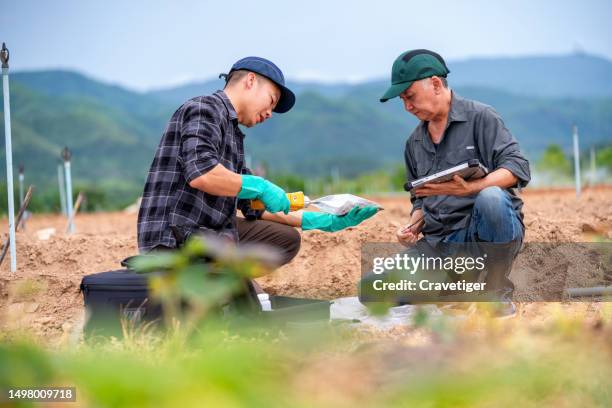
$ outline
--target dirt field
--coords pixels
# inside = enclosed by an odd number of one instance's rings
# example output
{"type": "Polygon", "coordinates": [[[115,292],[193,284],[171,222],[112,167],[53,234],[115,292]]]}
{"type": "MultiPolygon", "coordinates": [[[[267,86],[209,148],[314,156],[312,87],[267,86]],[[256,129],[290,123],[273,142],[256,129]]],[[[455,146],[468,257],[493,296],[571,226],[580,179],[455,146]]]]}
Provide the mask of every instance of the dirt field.
{"type": "MultiPolygon", "coordinates": [[[[97,214],[78,214],[76,221],[77,233],[71,236],[65,234],[66,218],[55,215],[36,215],[28,221],[26,230],[17,232],[18,252],[18,273],[12,274],[9,270],[9,257],[5,259],[0,270],[0,309],[2,324],[25,329],[51,343],[60,342],[67,337],[82,316],[84,303],[78,288],[83,275],[120,268],[119,262],[125,257],[136,254],[136,213],[101,213],[97,214]],[[55,227],[56,233],[46,240],[41,240],[38,231],[55,227]]],[[[393,242],[395,229],[407,220],[410,204],[407,197],[398,198],[371,197],[385,206],[385,210],[360,226],[334,234],[310,231],[303,234],[302,249],[292,263],[259,280],[263,288],[271,293],[331,299],[355,294],[357,281],[360,275],[360,245],[365,242],[393,242]]],[[[612,239],[612,186],[583,191],[581,199],[577,200],[572,190],[527,190],[523,192],[527,242],[574,242],[591,241],[595,237],[612,239]]],[[[522,272],[534,266],[531,257],[538,255],[521,253],[511,275],[517,286],[517,294],[529,299],[529,288],[538,282],[526,278],[522,272]]],[[[554,275],[559,268],[571,269],[578,265],[584,265],[589,259],[557,259],[547,273],[554,275]]],[[[538,312],[538,303],[523,305],[519,318],[529,322],[544,318],[538,312]]],[[[563,305],[568,311],[586,305],[563,305]]],[[[588,308],[597,309],[601,305],[591,304],[588,308]]],[[[6,218],[2,225],[2,231],[6,231],[6,218]]]]}

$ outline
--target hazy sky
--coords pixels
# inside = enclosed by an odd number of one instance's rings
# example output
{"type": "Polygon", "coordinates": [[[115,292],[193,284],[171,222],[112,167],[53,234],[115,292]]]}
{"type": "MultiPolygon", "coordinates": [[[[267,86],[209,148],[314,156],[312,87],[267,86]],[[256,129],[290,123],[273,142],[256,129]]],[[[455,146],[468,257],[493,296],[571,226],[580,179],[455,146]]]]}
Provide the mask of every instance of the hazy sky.
{"type": "Polygon", "coordinates": [[[0,41],[6,41],[11,53],[11,70],[65,68],[77,70],[95,78],[141,90],[156,88],[214,76],[227,70],[235,60],[247,55],[260,55],[277,63],[289,79],[358,80],[388,76],[394,58],[405,50],[415,48],[432,48],[450,61],[477,56],[509,56],[543,54],[564,54],[579,49],[612,59],[612,1],[504,1],[435,1],[429,2],[372,0],[368,1],[214,1],[42,0],[0,0],[0,41]]]}

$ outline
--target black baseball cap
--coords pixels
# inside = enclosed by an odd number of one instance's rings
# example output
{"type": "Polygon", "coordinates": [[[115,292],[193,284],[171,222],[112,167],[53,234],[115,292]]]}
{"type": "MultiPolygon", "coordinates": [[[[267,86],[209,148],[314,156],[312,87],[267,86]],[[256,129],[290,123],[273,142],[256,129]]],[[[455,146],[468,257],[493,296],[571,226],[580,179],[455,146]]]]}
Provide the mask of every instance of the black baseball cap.
{"type": "Polygon", "coordinates": [[[295,104],[295,94],[285,86],[285,80],[282,71],[275,64],[268,60],[260,57],[250,56],[242,59],[233,64],[228,74],[229,75],[232,71],[241,70],[245,70],[253,72],[263,76],[267,78],[277,85],[280,90],[280,97],[274,110],[273,111],[277,113],[284,113],[290,110],[295,104]]]}

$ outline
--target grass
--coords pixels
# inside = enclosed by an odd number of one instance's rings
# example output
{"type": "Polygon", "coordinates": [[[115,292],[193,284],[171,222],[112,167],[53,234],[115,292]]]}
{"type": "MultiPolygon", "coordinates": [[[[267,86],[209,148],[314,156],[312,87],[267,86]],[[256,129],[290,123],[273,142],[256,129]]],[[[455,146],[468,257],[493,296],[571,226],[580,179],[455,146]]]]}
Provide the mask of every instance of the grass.
{"type": "MultiPolygon", "coordinates": [[[[237,407],[241,406],[284,407],[414,406],[419,407],[526,406],[609,406],[612,402],[612,303],[567,305],[542,303],[531,308],[538,308],[540,320],[527,318],[504,321],[489,318],[486,313],[475,313],[461,318],[433,315],[423,308],[407,325],[384,332],[342,325],[269,326],[252,315],[220,319],[213,317],[210,299],[220,301],[237,292],[230,276],[245,277],[257,272],[262,266],[247,256],[193,243],[181,253],[142,261],[141,271],[163,267],[168,273],[164,281],[156,281],[158,296],[167,306],[181,297],[189,299],[196,307],[165,317],[166,330],[123,323],[123,338],[103,338],[66,344],[54,349],[21,333],[4,333],[0,338],[0,387],[76,386],[79,405],[101,407],[237,407]],[[220,264],[229,274],[227,284],[204,287],[194,277],[195,258],[215,251],[220,264]]],[[[36,406],[33,402],[15,406],[36,406]]]]}
{"type": "Polygon", "coordinates": [[[408,328],[391,343],[378,333],[365,334],[338,325],[295,332],[260,326],[241,329],[231,328],[223,321],[208,321],[197,329],[188,331],[178,323],[164,333],[145,330],[128,331],[123,339],[111,339],[93,344],[85,343],[53,350],[22,337],[4,341],[0,346],[0,383],[3,387],[42,386],[77,386],[77,400],[86,406],[131,407],[210,406],[220,407],[253,406],[402,406],[609,406],[611,401],[612,365],[610,340],[612,329],[608,304],[593,321],[586,323],[585,316],[565,316],[550,306],[550,318],[546,324],[534,329],[477,316],[445,325],[446,334],[441,335],[435,318],[421,319],[421,328],[408,328]],[[402,341],[419,332],[429,337],[425,345],[406,345],[402,341]]]}

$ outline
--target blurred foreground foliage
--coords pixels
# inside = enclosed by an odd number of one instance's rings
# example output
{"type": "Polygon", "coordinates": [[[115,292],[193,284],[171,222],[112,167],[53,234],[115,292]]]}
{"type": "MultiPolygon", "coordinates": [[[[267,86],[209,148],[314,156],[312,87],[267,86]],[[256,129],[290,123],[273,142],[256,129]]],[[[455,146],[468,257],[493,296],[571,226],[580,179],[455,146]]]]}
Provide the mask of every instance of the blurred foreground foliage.
{"type": "MultiPolygon", "coordinates": [[[[233,407],[240,406],[291,407],[415,406],[419,407],[524,406],[610,406],[612,385],[612,303],[600,304],[595,320],[587,320],[580,311],[570,315],[558,304],[545,305],[547,319],[535,327],[528,328],[516,321],[500,321],[476,314],[459,319],[427,314],[423,308],[407,325],[386,333],[354,328],[349,324],[298,325],[282,327],[268,325],[249,315],[240,320],[221,319],[218,306],[241,293],[240,281],[267,272],[265,263],[272,261],[259,251],[238,251],[226,246],[192,240],[182,251],[137,259],[133,266],[143,273],[167,272],[163,277],[151,283],[154,295],[170,306],[167,329],[162,331],[125,325],[123,338],[98,339],[94,342],[68,343],[52,348],[21,332],[3,331],[0,337],[0,387],[77,386],[77,402],[84,406],[117,407],[233,407]],[[192,307],[181,310],[179,304],[185,298],[192,307]]],[[[37,406],[33,403],[22,402],[13,406],[37,406]]]]}

